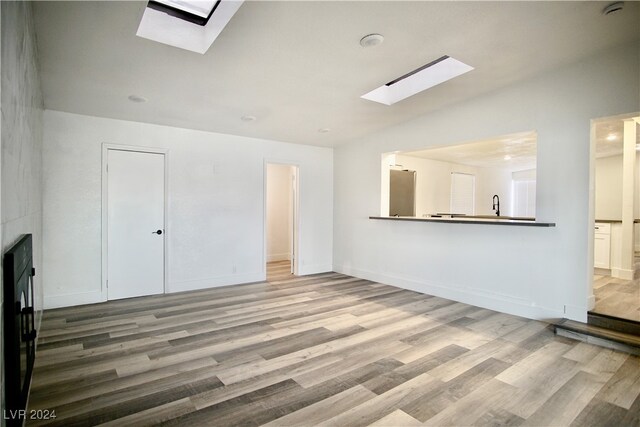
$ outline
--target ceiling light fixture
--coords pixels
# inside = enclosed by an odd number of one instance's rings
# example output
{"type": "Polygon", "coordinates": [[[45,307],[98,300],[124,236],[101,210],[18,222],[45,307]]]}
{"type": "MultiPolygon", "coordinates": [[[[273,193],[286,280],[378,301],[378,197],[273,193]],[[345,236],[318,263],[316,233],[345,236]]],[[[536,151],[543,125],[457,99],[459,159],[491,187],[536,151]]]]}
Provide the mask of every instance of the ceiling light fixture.
{"type": "Polygon", "coordinates": [[[612,134],[607,135],[606,140],[609,141],[614,141],[618,139],[616,138],[618,138],[616,134],[610,133],[612,134]]]}
{"type": "Polygon", "coordinates": [[[608,15],[619,11],[623,9],[624,7],[624,2],[622,1],[618,1],[620,2],[615,2],[608,5],[604,8],[602,12],[604,15],[608,15]]]}
{"type": "Polygon", "coordinates": [[[511,160],[513,158],[509,155],[505,155],[504,158],[505,161],[511,160]]]}
{"type": "Polygon", "coordinates": [[[137,95],[133,95],[133,94],[127,97],[132,102],[138,103],[142,103],[147,102],[147,99],[143,97],[137,95]]]}
{"type": "Polygon", "coordinates": [[[380,44],[384,41],[384,37],[380,34],[379,34],[373,33],[375,34],[370,34],[365,36],[361,38],[360,43],[361,46],[366,48],[369,47],[375,46],[380,44]]]}
{"type": "Polygon", "coordinates": [[[361,98],[387,105],[391,105],[432,87],[442,83],[473,70],[474,68],[460,61],[445,55],[400,77],[399,77],[372,91],[361,96],[361,98]]]}
{"type": "Polygon", "coordinates": [[[256,120],[256,117],[251,115],[245,115],[241,117],[241,121],[246,122],[252,122],[256,120]]]}
{"type": "Polygon", "coordinates": [[[317,131],[321,133],[326,133],[330,132],[331,129],[329,128],[322,128],[317,131]]]}

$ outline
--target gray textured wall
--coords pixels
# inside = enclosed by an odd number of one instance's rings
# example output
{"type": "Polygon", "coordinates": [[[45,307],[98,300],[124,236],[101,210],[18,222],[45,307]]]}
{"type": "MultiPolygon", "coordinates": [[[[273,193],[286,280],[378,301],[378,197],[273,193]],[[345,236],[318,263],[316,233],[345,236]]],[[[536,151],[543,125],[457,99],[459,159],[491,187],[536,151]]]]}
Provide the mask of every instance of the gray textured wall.
{"type": "MultiPolygon", "coordinates": [[[[1,184],[1,200],[0,209],[1,225],[0,238],[3,252],[16,242],[22,234],[32,233],[34,240],[34,262],[37,273],[41,272],[42,244],[42,121],[43,104],[38,73],[34,28],[30,2],[0,2],[1,25],[1,91],[1,160],[0,164],[1,184]]],[[[38,307],[42,307],[42,296],[41,277],[37,276],[35,281],[36,287],[36,300],[38,307]]],[[[4,369],[2,369],[2,382],[4,385],[4,369]]],[[[4,394],[1,401],[4,410],[4,394]]],[[[40,321],[41,310],[36,320],[40,321]]]]}

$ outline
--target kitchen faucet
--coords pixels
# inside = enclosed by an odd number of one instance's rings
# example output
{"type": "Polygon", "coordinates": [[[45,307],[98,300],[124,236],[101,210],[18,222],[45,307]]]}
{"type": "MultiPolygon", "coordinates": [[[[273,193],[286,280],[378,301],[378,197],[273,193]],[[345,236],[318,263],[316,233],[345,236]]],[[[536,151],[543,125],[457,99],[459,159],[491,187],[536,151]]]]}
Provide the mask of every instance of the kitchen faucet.
{"type": "Polygon", "coordinates": [[[494,195],[492,200],[493,202],[493,206],[492,208],[495,212],[496,210],[496,216],[500,216],[500,204],[499,197],[498,195],[494,195]]]}

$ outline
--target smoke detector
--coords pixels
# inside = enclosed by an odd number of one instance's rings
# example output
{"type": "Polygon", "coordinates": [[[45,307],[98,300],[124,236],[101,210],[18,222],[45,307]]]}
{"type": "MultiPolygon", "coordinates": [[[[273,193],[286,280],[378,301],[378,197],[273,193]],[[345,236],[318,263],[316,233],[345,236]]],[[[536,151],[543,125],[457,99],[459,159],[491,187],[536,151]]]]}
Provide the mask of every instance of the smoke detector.
{"type": "Polygon", "coordinates": [[[371,34],[364,36],[360,41],[360,45],[363,47],[370,47],[375,46],[380,44],[384,41],[384,37],[380,34],[371,34]]]}

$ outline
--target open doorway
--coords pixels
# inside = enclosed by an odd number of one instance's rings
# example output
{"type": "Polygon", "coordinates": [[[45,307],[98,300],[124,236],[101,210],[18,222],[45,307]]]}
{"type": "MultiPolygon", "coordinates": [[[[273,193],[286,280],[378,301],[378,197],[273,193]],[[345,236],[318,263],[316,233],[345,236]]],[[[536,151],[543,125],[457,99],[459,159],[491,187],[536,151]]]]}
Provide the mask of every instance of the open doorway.
{"type": "Polygon", "coordinates": [[[629,114],[592,120],[592,146],[594,151],[593,184],[594,189],[593,260],[593,291],[594,303],[589,313],[640,322],[640,124],[640,113],[629,114]]]}
{"type": "Polygon", "coordinates": [[[268,281],[274,281],[285,280],[297,274],[297,236],[298,212],[297,208],[298,190],[298,167],[290,164],[267,163],[265,173],[266,184],[265,223],[266,244],[265,249],[266,276],[268,281]]]}

